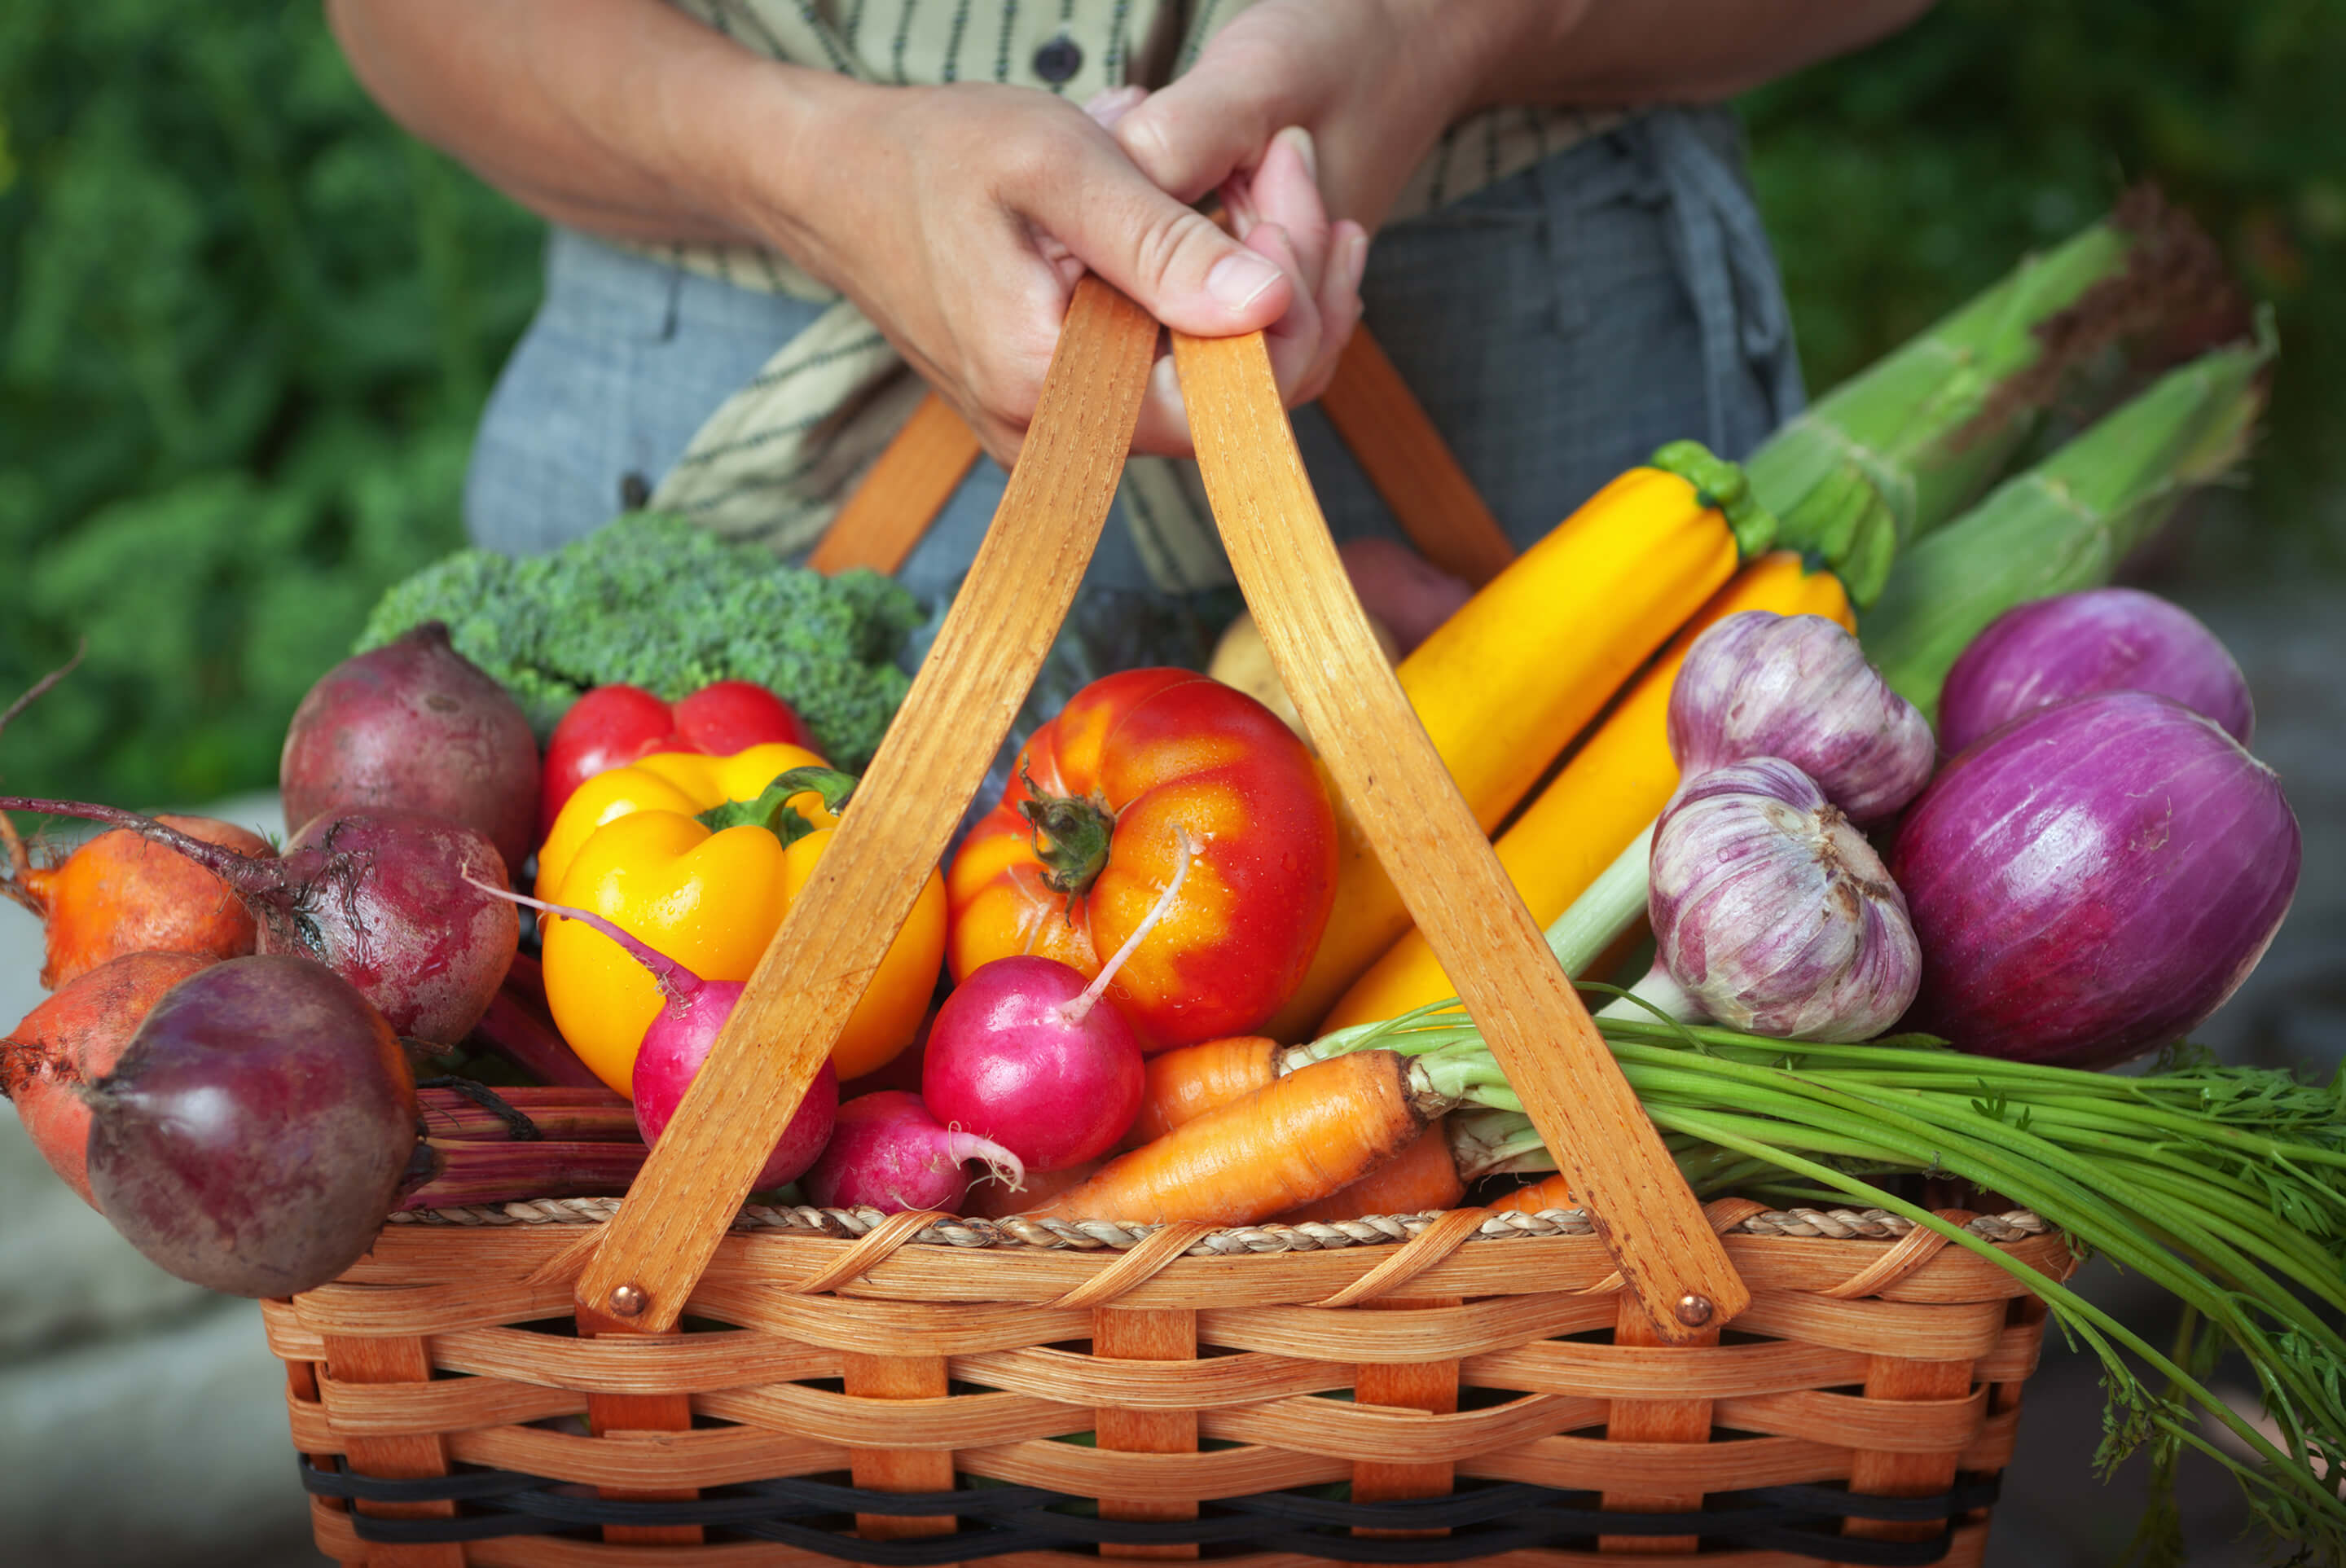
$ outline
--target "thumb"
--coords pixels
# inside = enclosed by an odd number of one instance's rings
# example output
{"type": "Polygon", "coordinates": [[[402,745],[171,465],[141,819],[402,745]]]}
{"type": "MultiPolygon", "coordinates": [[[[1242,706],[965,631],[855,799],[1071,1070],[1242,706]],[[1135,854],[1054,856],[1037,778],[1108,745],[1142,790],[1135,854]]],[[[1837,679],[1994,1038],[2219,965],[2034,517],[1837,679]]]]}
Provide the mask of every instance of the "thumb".
{"type": "Polygon", "coordinates": [[[1284,315],[1295,297],[1297,283],[1280,266],[1236,240],[1209,219],[1159,189],[1111,145],[1102,145],[1079,178],[1047,180],[1037,193],[1037,224],[1165,325],[1198,336],[1230,336],[1268,327],[1284,315]]]}

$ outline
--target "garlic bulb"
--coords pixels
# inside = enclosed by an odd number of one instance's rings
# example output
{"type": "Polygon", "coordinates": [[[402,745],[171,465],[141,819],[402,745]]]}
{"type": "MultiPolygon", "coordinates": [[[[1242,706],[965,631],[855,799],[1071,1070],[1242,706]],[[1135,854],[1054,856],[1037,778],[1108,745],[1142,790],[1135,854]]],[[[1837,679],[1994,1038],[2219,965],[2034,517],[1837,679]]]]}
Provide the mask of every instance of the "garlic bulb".
{"type": "Polygon", "coordinates": [[[1755,609],[1726,616],[1703,633],[1689,649],[1673,687],[1668,711],[1668,738],[1682,776],[1688,779],[1752,757],[1780,757],[1810,776],[1829,799],[1858,822],[1872,822],[1896,812],[1926,785],[1935,764],[1936,748],[1928,721],[1913,706],[1891,689],[1866,659],[1855,638],[1831,619],[1811,615],[1786,616],[1755,609]]]}
{"type": "Polygon", "coordinates": [[[1920,985],[1921,954],[1903,897],[1870,844],[1805,773],[1780,758],[1760,757],[1708,772],[1684,785],[1659,819],[1654,841],[1648,908],[1663,969],[1690,1001],[1712,1019],[1754,1033],[1834,1042],[1866,1040],[1888,1028],[1908,1009],[1920,985]]]}

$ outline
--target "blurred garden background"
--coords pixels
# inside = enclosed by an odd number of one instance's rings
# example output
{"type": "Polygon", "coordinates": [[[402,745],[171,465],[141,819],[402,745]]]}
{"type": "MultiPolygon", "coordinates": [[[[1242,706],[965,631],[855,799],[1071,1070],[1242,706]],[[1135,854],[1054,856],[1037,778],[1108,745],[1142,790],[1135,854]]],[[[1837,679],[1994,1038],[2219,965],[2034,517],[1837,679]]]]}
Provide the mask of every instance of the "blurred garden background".
{"type": "MultiPolygon", "coordinates": [[[[148,802],[202,799],[272,782],[282,726],[307,684],[342,654],[379,587],[459,542],[458,494],[472,421],[537,294],[538,222],[393,127],[361,92],[326,33],[316,0],[221,0],[192,11],[148,0],[11,0],[0,12],[0,691],[16,692],[88,638],[87,664],[7,737],[7,781],[17,789],[148,802]]],[[[1908,33],[1747,99],[1756,183],[1783,260],[1810,387],[1830,386],[2004,270],[2019,253],[2075,231],[2134,178],[2153,178],[2217,235],[2246,284],[2276,307],[2283,348],[2266,434],[2235,504],[2196,508],[2192,538],[2160,553],[2163,572],[2259,575],[2346,570],[2346,0],[1947,0],[1908,33]]]]}
{"type": "MultiPolygon", "coordinates": [[[[272,787],[285,720],[311,680],[343,655],[381,587],[461,542],[459,494],[474,418],[538,293],[539,223],[393,127],[358,89],[311,0],[8,0],[0,6],[0,699],[87,645],[85,666],[0,738],[0,776],[13,790],[150,805],[205,803],[272,787]]],[[[2263,436],[2239,483],[2198,502],[2131,571],[2204,616],[2242,658],[2259,708],[2259,751],[2280,770],[2308,832],[2300,907],[2254,981],[2207,1031],[2228,1056],[2333,1065],[2346,1052],[2345,620],[2334,609],[2346,573],[2346,0],[1945,0],[1908,33],[1748,97],[1753,175],[1784,266],[1810,389],[1829,387],[2148,178],[2214,233],[2249,291],[2273,307],[2281,350],[2263,436]]],[[[270,1362],[245,1312],[151,1271],[41,1172],[17,1140],[24,1186],[0,1206],[0,1463],[24,1489],[0,1513],[0,1557],[46,1563],[313,1562],[270,1362]],[[145,1362],[107,1333],[154,1330],[145,1362]],[[70,1253],[74,1285],[40,1294],[70,1253]]],[[[2101,1405],[2089,1361],[2048,1349],[1998,1522],[1994,1562],[2079,1564],[2116,1562],[2141,1499],[2140,1469],[2106,1492],[2086,1483],[2101,1405]]],[[[2229,1487],[2209,1473],[2186,1490],[2196,1564],[2252,1562],[2229,1487]]],[[[2157,1314],[2097,1269],[2096,1289],[2157,1314]]]]}

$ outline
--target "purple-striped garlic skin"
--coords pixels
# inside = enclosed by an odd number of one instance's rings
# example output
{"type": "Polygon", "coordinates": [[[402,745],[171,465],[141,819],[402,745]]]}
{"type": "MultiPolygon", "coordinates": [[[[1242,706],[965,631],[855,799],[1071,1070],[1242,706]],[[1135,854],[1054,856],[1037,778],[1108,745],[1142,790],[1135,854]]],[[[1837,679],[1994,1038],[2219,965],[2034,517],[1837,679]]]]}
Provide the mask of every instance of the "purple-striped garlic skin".
{"type": "Polygon", "coordinates": [[[1921,977],[1921,952],[1903,898],[1871,844],[1804,771],[1777,757],[1757,757],[1688,779],[1659,818],[1652,853],[1648,907],[1661,962],[1678,983],[1712,1019],[1748,1033],[1780,1037],[1850,1043],[1872,1038],[1892,1025],[1913,1002],[1921,977]]]}
{"type": "Polygon", "coordinates": [[[1684,779],[1756,757],[1781,758],[1810,775],[1831,800],[1856,822],[1885,820],[1921,792],[1935,767],[1936,748],[1930,724],[1916,708],[1890,688],[1844,627],[1824,616],[1750,610],[1726,616],[1704,632],[1689,650],[1673,687],[1668,711],[1668,741],[1684,779]]]}

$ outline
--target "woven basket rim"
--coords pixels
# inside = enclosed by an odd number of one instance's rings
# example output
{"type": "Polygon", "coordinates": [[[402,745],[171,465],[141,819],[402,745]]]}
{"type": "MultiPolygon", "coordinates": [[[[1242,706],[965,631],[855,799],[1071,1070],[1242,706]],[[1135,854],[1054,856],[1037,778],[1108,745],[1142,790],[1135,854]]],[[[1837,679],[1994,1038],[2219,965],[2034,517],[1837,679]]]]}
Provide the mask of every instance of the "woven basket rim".
{"type": "MultiPolygon", "coordinates": [[[[1014,1217],[996,1219],[941,1216],[904,1238],[904,1245],[1033,1251],[1129,1249],[1167,1227],[1156,1222],[1014,1217]]],[[[1207,1229],[1183,1250],[1183,1256],[1204,1257],[1327,1250],[1407,1243],[1451,1211],[1431,1210],[1339,1221],[1266,1222],[1207,1229]]],[[[548,1226],[584,1227],[607,1224],[625,1201],[617,1197],[543,1198],[499,1205],[398,1211],[389,1222],[405,1227],[466,1229],[548,1226]]],[[[1880,1242],[1902,1240],[1918,1227],[1912,1219],[1879,1208],[1816,1208],[1761,1209],[1737,1221],[1727,1233],[1821,1240],[1880,1242]]],[[[860,1239],[892,1217],[876,1207],[744,1205],[732,1224],[734,1233],[782,1231],[847,1240],[860,1239]]],[[[1589,1237],[1597,1233],[1586,1209],[1553,1207],[1534,1212],[1491,1210],[1468,1240],[1484,1241],[1529,1237],[1589,1237]]],[[[2010,1243],[2048,1234],[2054,1228],[2030,1209],[2014,1209],[1970,1217],[1963,1228],[1990,1244],[2010,1243]]]]}

